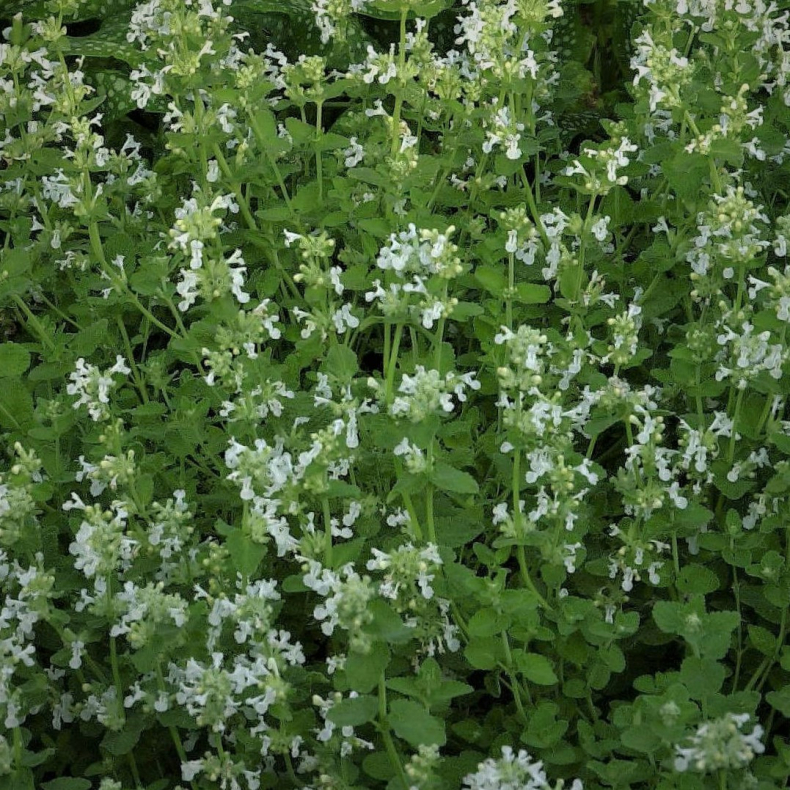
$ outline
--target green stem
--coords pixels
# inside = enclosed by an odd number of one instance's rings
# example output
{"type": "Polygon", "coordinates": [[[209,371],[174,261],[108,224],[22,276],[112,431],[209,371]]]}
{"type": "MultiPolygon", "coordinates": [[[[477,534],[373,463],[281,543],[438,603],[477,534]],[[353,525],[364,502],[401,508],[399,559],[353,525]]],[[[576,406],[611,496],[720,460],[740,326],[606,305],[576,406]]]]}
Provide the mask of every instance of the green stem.
{"type": "MultiPolygon", "coordinates": [[[[123,703],[123,690],[118,662],[117,651],[116,637],[110,635],[110,660],[113,679],[116,690],[117,704],[119,715],[121,719],[125,719],[125,715],[123,703]]],[[[106,594],[108,610],[112,612],[112,579],[108,577],[106,594]]]]}
{"type": "Polygon", "coordinates": [[[129,751],[127,755],[127,759],[132,775],[134,783],[137,788],[142,788],[142,784],[136,760],[134,756],[133,751],[129,751]]]}
{"type": "Polygon", "coordinates": [[[759,678],[765,670],[771,663],[770,659],[765,657],[750,678],[745,688],[745,691],[751,691],[758,682],[759,678]]]}
{"type": "Polygon", "coordinates": [[[21,730],[19,727],[14,727],[13,732],[14,760],[14,771],[17,776],[21,775],[23,769],[22,762],[22,754],[23,748],[21,730]]]}
{"type": "Polygon", "coordinates": [[[553,608],[537,589],[529,573],[524,546],[519,544],[516,548],[521,577],[526,586],[537,598],[543,608],[553,611],[553,608]]]}
{"type": "Polygon", "coordinates": [[[779,655],[784,643],[785,638],[787,631],[787,608],[782,609],[779,635],[777,639],[775,651],[773,656],[765,670],[762,677],[755,687],[756,691],[761,692],[763,687],[767,681],[770,673],[776,663],[779,659],[779,655]]]}
{"type": "Polygon", "coordinates": [[[216,142],[213,147],[212,151],[224,176],[233,190],[242,214],[249,228],[253,230],[257,230],[257,224],[250,210],[247,199],[244,194],[239,183],[236,183],[231,170],[219,146],[216,142]]]}
{"type": "Polygon", "coordinates": [[[399,322],[396,326],[395,334],[390,353],[389,359],[387,362],[387,374],[385,388],[385,401],[389,404],[392,394],[396,367],[397,363],[399,348],[403,330],[403,324],[399,322]]]}
{"type": "MultiPolygon", "coordinates": [[[[720,194],[722,190],[722,186],[719,174],[716,168],[714,160],[711,157],[710,162],[711,181],[716,190],[716,192],[720,194]]],[[[699,138],[701,134],[694,120],[691,116],[688,110],[684,110],[684,118],[695,136],[699,138]]]]}
{"type": "Polygon", "coordinates": [[[253,115],[249,113],[248,117],[250,125],[262,151],[263,151],[273,169],[284,199],[289,210],[293,218],[298,221],[297,215],[293,208],[288,190],[285,183],[276,161],[269,151],[269,146],[253,115]]]}
{"type": "Polygon", "coordinates": [[[390,733],[390,727],[387,718],[387,708],[386,681],[384,672],[382,671],[379,678],[378,689],[379,711],[379,729],[383,738],[386,750],[391,766],[402,783],[402,790],[406,790],[410,785],[394,743],[390,733]]]}
{"type": "MultiPolygon", "coordinates": [[[[168,730],[178,756],[182,763],[186,763],[188,758],[179,734],[177,728],[173,725],[169,725],[168,730]]],[[[160,691],[166,691],[166,688],[161,668],[161,663],[157,659],[156,666],[157,684],[160,691]]],[[[190,780],[190,786],[193,790],[197,790],[194,780],[190,780]]]]}
{"type": "Polygon", "coordinates": [[[22,430],[21,426],[14,416],[0,403],[0,411],[15,425],[16,429],[20,431],[22,430]]]}
{"type": "Polygon", "coordinates": [[[515,670],[507,632],[504,629],[501,634],[508,676],[511,678],[511,688],[518,713],[523,724],[527,724],[528,721],[521,698],[520,689],[517,677],[515,670]]]}
{"type": "Polygon", "coordinates": [[[541,218],[532,188],[530,185],[525,173],[522,168],[519,172],[524,188],[524,193],[526,201],[536,227],[546,248],[550,247],[549,239],[542,222],[541,218]]]}
{"type": "Polygon", "coordinates": [[[286,764],[286,768],[288,775],[292,782],[295,787],[299,787],[303,785],[303,783],[299,781],[296,775],[293,764],[290,754],[286,751],[284,754],[286,764]]]}
{"type": "Polygon", "coordinates": [[[512,330],[513,326],[512,303],[512,298],[514,293],[515,279],[515,257],[514,253],[509,253],[508,258],[508,290],[506,298],[506,322],[508,329],[512,330]]]}
{"type": "Polygon", "coordinates": [[[733,565],[733,590],[735,598],[736,610],[738,617],[737,651],[736,664],[733,677],[732,690],[732,694],[736,693],[740,677],[743,648],[742,639],[742,617],[740,599],[740,587],[737,572],[737,568],[733,565]]]}
{"type": "Polygon", "coordinates": [[[405,7],[401,9],[400,24],[399,59],[397,81],[398,89],[396,97],[392,120],[391,157],[395,157],[398,151],[400,144],[400,119],[403,102],[403,92],[404,90],[403,77],[405,70],[406,44],[406,21],[409,9],[405,7]]]}
{"type": "Polygon", "coordinates": [[[55,313],[60,316],[63,320],[69,323],[79,331],[83,331],[83,327],[58,308],[44,293],[38,295],[50,308],[55,313]]]}
{"type": "Polygon", "coordinates": [[[18,294],[13,294],[12,297],[19,308],[24,314],[43,344],[51,351],[55,351],[55,345],[49,337],[41,324],[32,312],[18,294]]]}
{"type": "Polygon", "coordinates": [[[743,399],[745,392],[745,388],[738,391],[733,418],[733,425],[728,450],[728,465],[729,463],[731,466],[734,456],[738,421],[743,399]]]}
{"type": "MultiPolygon", "coordinates": [[[[201,168],[201,182],[205,187],[205,181],[208,168],[208,159],[205,146],[204,137],[201,133],[196,134],[201,168]]],[[[203,102],[198,89],[193,91],[194,99],[194,116],[195,126],[197,130],[203,129],[204,125],[203,118],[204,110],[203,102]]]]}
{"type": "Polygon", "coordinates": [[[756,431],[757,435],[761,433],[770,414],[772,405],[775,397],[769,393],[766,397],[766,403],[759,419],[756,431]]]}
{"type": "Polygon", "coordinates": [[[592,195],[590,199],[581,234],[581,238],[580,247],[578,255],[578,276],[575,290],[574,301],[575,316],[580,327],[583,329],[583,322],[581,318],[581,295],[584,273],[585,255],[587,243],[587,237],[589,233],[595,208],[596,196],[592,195]]]}
{"type": "MultiPolygon", "coordinates": [[[[415,539],[419,542],[423,542],[423,535],[416,509],[408,492],[400,492],[410,518],[410,523],[415,539]]],[[[399,479],[403,474],[403,466],[400,458],[393,455],[396,474],[399,479]]]]}
{"type": "Polygon", "coordinates": [[[138,368],[134,359],[134,355],[124,323],[120,315],[116,315],[116,320],[124,342],[124,346],[135,383],[140,393],[143,403],[148,403],[149,401],[145,385],[145,381],[138,368]]]}
{"type": "Polygon", "coordinates": [[[333,548],[331,528],[331,514],[328,496],[322,496],[322,503],[323,513],[325,528],[324,566],[331,568],[332,566],[333,548]]]}
{"type": "MultiPolygon", "coordinates": [[[[624,421],[627,439],[630,447],[634,447],[634,441],[632,427],[630,421],[630,415],[625,418],[624,421]]],[[[633,467],[635,479],[639,488],[642,488],[642,478],[637,463],[635,462],[633,467]]]]}
{"type": "Polygon", "coordinates": [[[129,299],[133,302],[140,312],[144,315],[155,325],[174,338],[178,337],[177,333],[154,316],[139,300],[137,296],[129,287],[125,280],[117,276],[109,267],[107,263],[97,225],[95,221],[91,221],[89,227],[89,234],[91,249],[111,281],[118,288],[126,293],[129,299]]]}
{"type": "Polygon", "coordinates": [[[319,202],[323,205],[323,180],[322,157],[322,152],[320,149],[320,144],[323,133],[322,124],[322,117],[323,101],[316,101],[316,149],[315,153],[316,159],[316,178],[318,183],[319,195],[319,202]]]}
{"type": "MultiPolygon", "coordinates": [[[[432,544],[437,544],[437,541],[434,518],[434,488],[433,484],[429,482],[426,487],[426,522],[428,534],[428,539],[432,544]]],[[[433,465],[434,445],[434,439],[432,437],[427,449],[427,461],[428,469],[432,469],[433,465]]]]}

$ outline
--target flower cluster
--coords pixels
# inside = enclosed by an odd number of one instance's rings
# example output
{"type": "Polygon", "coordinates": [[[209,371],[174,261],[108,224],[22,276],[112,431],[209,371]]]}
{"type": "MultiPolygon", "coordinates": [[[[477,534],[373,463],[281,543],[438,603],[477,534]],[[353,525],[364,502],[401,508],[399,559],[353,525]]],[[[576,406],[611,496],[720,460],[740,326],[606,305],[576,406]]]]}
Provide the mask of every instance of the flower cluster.
{"type": "Polygon", "coordinates": [[[765,747],[760,740],[764,730],[758,723],[749,734],[741,731],[743,727],[751,718],[747,713],[738,714],[728,713],[719,718],[700,725],[690,738],[688,746],[676,746],[675,771],[684,772],[689,770],[701,773],[714,772],[721,769],[739,769],[745,767],[758,754],[764,752],[765,747]]]}

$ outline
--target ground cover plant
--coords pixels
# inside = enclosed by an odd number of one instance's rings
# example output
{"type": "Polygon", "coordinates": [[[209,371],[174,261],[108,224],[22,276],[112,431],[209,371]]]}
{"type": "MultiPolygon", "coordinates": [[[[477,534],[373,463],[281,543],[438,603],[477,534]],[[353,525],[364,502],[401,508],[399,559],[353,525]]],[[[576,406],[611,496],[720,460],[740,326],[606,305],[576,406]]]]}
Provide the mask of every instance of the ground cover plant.
{"type": "Polygon", "coordinates": [[[785,419],[788,387],[790,32],[788,4],[756,0],[594,0],[314,0],[148,0],[7,0],[0,8],[0,447],[0,787],[15,790],[252,790],[274,788],[733,790],[784,787],[790,774],[790,651],[786,645],[790,600],[790,419],[785,419]]]}

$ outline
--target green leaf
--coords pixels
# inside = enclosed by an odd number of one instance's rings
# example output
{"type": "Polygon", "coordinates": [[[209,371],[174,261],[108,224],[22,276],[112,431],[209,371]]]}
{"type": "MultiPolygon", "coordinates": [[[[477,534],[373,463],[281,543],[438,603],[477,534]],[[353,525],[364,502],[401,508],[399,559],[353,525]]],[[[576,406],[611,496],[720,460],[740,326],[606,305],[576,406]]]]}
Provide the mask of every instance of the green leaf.
{"type": "Polygon", "coordinates": [[[682,605],[678,603],[666,601],[659,601],[654,604],[652,611],[652,615],[654,620],[662,632],[672,634],[681,634],[683,630],[683,618],[682,605]]]}
{"type": "Polygon", "coordinates": [[[242,574],[242,576],[248,578],[252,576],[267,552],[266,546],[253,542],[252,538],[237,528],[226,539],[225,543],[230,555],[234,570],[242,574]]]}
{"type": "Polygon", "coordinates": [[[686,508],[682,510],[673,510],[674,525],[679,528],[691,529],[695,532],[699,531],[702,527],[708,524],[713,517],[713,512],[699,503],[690,500],[686,508]]]}
{"type": "Polygon", "coordinates": [[[373,642],[370,653],[364,654],[353,651],[348,654],[345,669],[346,678],[350,688],[359,692],[368,693],[377,685],[380,676],[390,662],[390,654],[386,644],[380,641],[373,642]]]}
{"type": "Polygon", "coordinates": [[[20,430],[30,426],[34,419],[33,415],[34,411],[32,396],[20,379],[14,378],[3,381],[2,387],[2,397],[0,397],[0,427],[12,430],[20,430]]]}
{"type": "Polygon", "coordinates": [[[66,777],[63,777],[45,782],[41,785],[42,790],[90,790],[91,786],[91,782],[87,779],[66,777]]]}
{"type": "Polygon", "coordinates": [[[358,227],[378,239],[386,239],[391,235],[392,231],[390,223],[379,217],[363,219],[358,221],[358,227]]]}
{"type": "Polygon", "coordinates": [[[347,147],[350,144],[348,138],[342,136],[331,132],[325,132],[317,139],[315,149],[321,151],[330,150],[334,150],[347,147]]]}
{"type": "Polygon", "coordinates": [[[100,745],[113,755],[118,756],[130,753],[138,741],[146,723],[146,717],[139,715],[128,718],[123,728],[119,731],[107,731],[100,745]]]}
{"type": "Polygon", "coordinates": [[[443,746],[446,742],[446,738],[444,721],[433,716],[420,704],[411,700],[398,699],[391,703],[388,719],[396,735],[404,740],[416,749],[421,744],[443,746]]]}
{"type": "Polygon", "coordinates": [[[414,630],[404,624],[400,616],[383,600],[379,599],[370,602],[367,608],[367,612],[372,615],[372,620],[366,628],[369,632],[380,639],[389,643],[399,644],[409,641],[414,634],[414,630]]]}
{"type": "Polygon", "coordinates": [[[468,629],[470,636],[477,637],[489,637],[499,633],[507,628],[510,622],[510,618],[505,615],[490,608],[486,608],[478,611],[471,617],[468,623],[468,629]]]}
{"type": "Polygon", "coordinates": [[[701,700],[712,694],[718,693],[724,683],[726,671],[723,665],[710,658],[698,658],[691,656],[684,659],[681,665],[680,678],[692,699],[701,700]]]}
{"type": "Polygon", "coordinates": [[[785,718],[790,717],[790,685],[786,685],[777,691],[772,691],[766,694],[766,700],[770,705],[781,713],[785,718]]]}
{"type": "Polygon", "coordinates": [[[470,302],[460,301],[452,310],[451,315],[453,320],[460,322],[475,317],[484,313],[484,309],[478,304],[470,302]]]}
{"type": "Polygon", "coordinates": [[[436,520],[437,543],[441,546],[446,546],[451,548],[463,546],[473,541],[485,528],[484,518],[458,514],[458,516],[450,517],[439,516],[436,520]]]}
{"type": "Polygon", "coordinates": [[[500,640],[491,638],[472,638],[464,651],[464,655],[472,666],[477,669],[488,670],[492,669],[496,666],[500,650],[500,640]]]}
{"type": "Polygon", "coordinates": [[[564,735],[568,728],[568,721],[557,720],[557,715],[560,710],[559,706],[553,702],[541,701],[534,710],[530,711],[528,727],[521,735],[521,740],[528,745],[541,749],[548,748],[555,744],[564,735]]]}
{"type": "Polygon", "coordinates": [[[649,754],[657,750],[661,745],[661,738],[656,734],[652,730],[648,725],[636,725],[624,730],[621,736],[622,744],[628,748],[644,753],[649,754]]]}
{"type": "Polygon", "coordinates": [[[9,342],[0,344],[0,378],[18,376],[25,372],[28,368],[30,364],[30,354],[26,348],[20,344],[9,342]]]}
{"type": "Polygon", "coordinates": [[[437,462],[433,470],[429,475],[429,479],[438,489],[455,493],[464,494],[476,494],[479,490],[478,484],[470,474],[454,468],[442,462],[437,462]]]}
{"type": "Polygon", "coordinates": [[[671,159],[662,163],[662,170],[670,185],[681,200],[692,202],[699,197],[703,181],[710,171],[709,161],[705,156],[695,153],[690,154],[681,150],[671,159]]]}
{"type": "Polygon", "coordinates": [[[551,289],[547,286],[542,284],[528,283],[518,283],[515,288],[515,301],[524,304],[543,304],[548,302],[551,297],[551,289]]]}
{"type": "Polygon", "coordinates": [[[579,278],[578,265],[566,265],[561,268],[558,278],[562,297],[567,300],[575,300],[579,278]]]}
{"type": "Polygon", "coordinates": [[[475,269],[474,276],[477,281],[487,292],[496,297],[500,297],[504,289],[507,285],[507,280],[503,268],[484,264],[479,266],[475,269]]]}
{"type": "Polygon", "coordinates": [[[378,700],[376,696],[365,695],[342,700],[331,708],[327,714],[327,718],[338,726],[359,726],[374,720],[378,711],[378,700]]]}
{"type": "Polygon", "coordinates": [[[718,589],[720,583],[717,575],[711,569],[699,564],[690,564],[683,567],[676,581],[676,585],[679,592],[688,593],[707,594],[713,592],[718,589]]]}
{"type": "Polygon", "coordinates": [[[351,381],[358,370],[358,366],[357,355],[347,346],[339,343],[332,346],[327,353],[323,372],[331,374],[344,383],[351,381]]]}
{"type": "Polygon", "coordinates": [[[428,695],[428,701],[431,706],[440,703],[448,702],[456,697],[463,696],[472,693],[475,689],[468,684],[455,680],[442,681],[438,688],[432,689],[428,695]]]}
{"type": "Polygon", "coordinates": [[[392,765],[387,754],[382,752],[372,752],[365,757],[362,763],[363,770],[368,776],[381,781],[389,781],[392,777],[392,765]]]}
{"type": "Polygon", "coordinates": [[[724,611],[708,614],[705,623],[704,635],[701,640],[700,649],[702,655],[714,659],[722,659],[728,652],[730,645],[732,633],[737,627],[740,621],[738,613],[734,611],[724,611]]]}
{"type": "Polygon", "coordinates": [[[295,143],[300,144],[312,145],[316,132],[315,126],[305,123],[298,119],[293,117],[287,117],[285,120],[285,126],[287,130],[291,135],[295,143]]]}
{"type": "Polygon", "coordinates": [[[776,650],[776,637],[767,629],[756,625],[748,624],[748,640],[750,645],[766,656],[772,658],[776,650]]]}
{"type": "Polygon", "coordinates": [[[518,668],[528,680],[539,685],[553,685],[557,683],[558,679],[553,669],[552,664],[548,658],[540,654],[534,653],[522,653],[518,655],[514,655],[514,659],[518,668]]]}

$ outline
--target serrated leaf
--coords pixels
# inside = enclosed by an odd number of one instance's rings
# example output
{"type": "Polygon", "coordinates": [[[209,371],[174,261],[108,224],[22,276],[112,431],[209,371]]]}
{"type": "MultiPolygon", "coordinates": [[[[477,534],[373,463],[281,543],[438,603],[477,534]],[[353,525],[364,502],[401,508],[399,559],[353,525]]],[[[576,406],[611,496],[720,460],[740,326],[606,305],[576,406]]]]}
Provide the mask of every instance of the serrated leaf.
{"type": "Polygon", "coordinates": [[[353,651],[348,654],[345,666],[345,671],[348,682],[350,688],[359,692],[368,693],[377,685],[380,676],[390,662],[390,654],[386,644],[380,641],[375,641],[369,653],[361,654],[353,651]]]}
{"type": "Polygon", "coordinates": [[[357,355],[347,346],[338,343],[332,346],[327,353],[326,360],[324,367],[325,372],[333,375],[343,382],[350,382],[359,369],[358,364],[357,355]]]}
{"type": "Polygon", "coordinates": [[[123,728],[119,731],[107,731],[100,745],[113,755],[117,756],[128,754],[136,745],[145,726],[145,716],[136,716],[128,718],[123,728]]]}
{"type": "Polygon", "coordinates": [[[537,653],[524,653],[515,658],[516,664],[519,670],[527,679],[536,684],[541,685],[553,685],[557,683],[558,679],[553,669],[551,661],[546,657],[537,653]]]}
{"type": "Polygon", "coordinates": [[[33,415],[34,411],[33,401],[29,392],[21,380],[16,378],[11,378],[4,381],[2,387],[2,397],[0,397],[0,427],[12,430],[20,430],[30,426],[34,419],[33,415]]]}
{"type": "Polygon", "coordinates": [[[312,145],[316,132],[315,127],[291,116],[285,119],[285,127],[292,137],[295,143],[300,144],[312,145]]]}
{"type": "Polygon", "coordinates": [[[444,721],[433,716],[420,704],[411,700],[398,699],[391,702],[388,719],[395,734],[415,748],[421,745],[436,745],[443,746],[446,742],[445,726],[444,721]]]}
{"type": "Polygon", "coordinates": [[[698,658],[691,656],[684,659],[681,665],[680,678],[692,699],[701,700],[708,696],[719,692],[724,682],[726,671],[724,667],[715,660],[708,658],[698,658]]]}
{"type": "Polygon", "coordinates": [[[92,784],[88,779],[67,777],[61,777],[56,779],[45,782],[41,785],[42,790],[90,790],[92,784]]]}
{"type": "Polygon", "coordinates": [[[768,657],[773,657],[776,649],[776,637],[767,629],[756,625],[748,624],[748,640],[751,645],[761,653],[768,657]]]}
{"type": "Polygon", "coordinates": [[[543,304],[548,302],[551,297],[551,290],[547,285],[532,283],[518,283],[515,288],[515,301],[524,304],[543,304]]]}
{"type": "Polygon", "coordinates": [[[331,708],[327,714],[327,718],[338,726],[359,726],[374,720],[378,710],[378,697],[364,695],[342,700],[331,708]]]}
{"type": "Polygon", "coordinates": [[[785,718],[790,717],[790,686],[785,685],[781,690],[768,692],[766,695],[766,700],[770,705],[781,713],[785,718]]]}
{"type": "Polygon", "coordinates": [[[13,342],[0,344],[0,378],[19,376],[27,370],[30,364],[30,354],[24,346],[13,342]]]}
{"type": "Polygon", "coordinates": [[[684,565],[676,581],[677,590],[684,593],[689,593],[708,594],[719,588],[719,580],[717,575],[707,567],[695,563],[695,564],[684,565]]]}
{"type": "Polygon", "coordinates": [[[499,650],[499,641],[491,638],[473,638],[469,642],[464,651],[464,655],[471,665],[471,666],[477,669],[488,670],[495,668],[498,658],[499,650]]]}
{"type": "Polygon", "coordinates": [[[398,644],[406,642],[412,638],[414,630],[404,624],[400,616],[385,602],[381,599],[372,601],[368,604],[367,611],[373,617],[367,628],[370,633],[389,643],[398,644]]]}
{"type": "Polygon", "coordinates": [[[479,490],[479,486],[475,480],[470,474],[454,468],[442,462],[438,462],[429,476],[430,480],[438,489],[455,493],[464,494],[476,494],[479,490]]]}
{"type": "Polygon", "coordinates": [[[661,738],[647,725],[638,725],[629,727],[623,731],[620,737],[623,745],[628,748],[646,754],[650,754],[658,749],[661,745],[661,738]]]}
{"type": "Polygon", "coordinates": [[[267,552],[266,546],[254,542],[251,537],[237,528],[226,538],[225,543],[230,555],[234,570],[242,574],[242,576],[248,578],[252,576],[267,552]]]}
{"type": "Polygon", "coordinates": [[[667,601],[659,601],[654,604],[652,611],[653,618],[660,630],[665,633],[674,634],[678,634],[682,633],[683,627],[683,614],[681,604],[667,601]]]}
{"type": "Polygon", "coordinates": [[[489,608],[478,610],[468,621],[468,629],[470,636],[477,637],[489,637],[499,633],[507,628],[511,619],[502,613],[489,608]]]}
{"type": "Polygon", "coordinates": [[[474,276],[477,281],[487,292],[496,297],[500,297],[507,284],[505,273],[502,268],[484,264],[479,266],[475,269],[474,276]]]}

